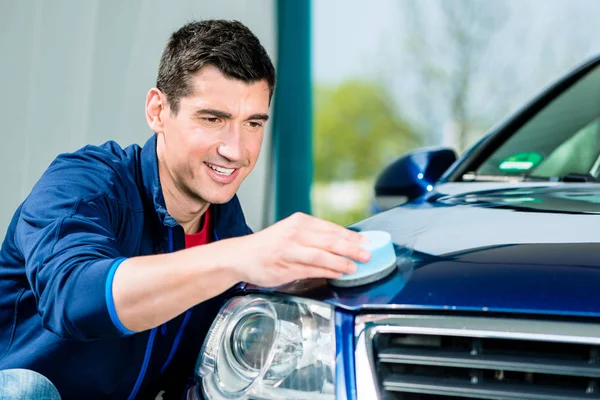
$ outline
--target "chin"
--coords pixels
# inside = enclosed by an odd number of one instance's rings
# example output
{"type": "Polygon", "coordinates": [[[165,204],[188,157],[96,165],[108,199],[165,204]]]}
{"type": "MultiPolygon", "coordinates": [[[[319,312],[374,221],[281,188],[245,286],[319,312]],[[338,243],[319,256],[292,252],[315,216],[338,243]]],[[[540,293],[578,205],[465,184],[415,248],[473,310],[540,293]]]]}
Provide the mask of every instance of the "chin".
{"type": "Polygon", "coordinates": [[[239,188],[239,182],[235,181],[229,184],[225,185],[216,184],[210,180],[196,182],[195,186],[189,185],[188,187],[198,200],[203,202],[207,202],[211,204],[223,204],[229,202],[236,194],[239,188]]]}
{"type": "Polygon", "coordinates": [[[236,193],[237,192],[232,192],[234,193],[226,193],[228,194],[223,193],[215,194],[211,195],[201,196],[204,200],[211,204],[224,204],[228,202],[233,198],[236,193]]]}
{"type": "Polygon", "coordinates": [[[211,204],[224,204],[230,201],[233,197],[232,195],[231,197],[225,198],[220,198],[216,199],[213,201],[207,201],[211,204]]]}

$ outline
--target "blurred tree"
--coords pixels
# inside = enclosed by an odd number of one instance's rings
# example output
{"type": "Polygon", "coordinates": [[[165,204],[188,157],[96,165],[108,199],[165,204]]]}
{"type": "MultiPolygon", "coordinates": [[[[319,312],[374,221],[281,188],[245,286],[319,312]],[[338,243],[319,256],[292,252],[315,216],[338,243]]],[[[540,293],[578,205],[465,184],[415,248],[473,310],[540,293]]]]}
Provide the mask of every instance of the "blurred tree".
{"type": "Polygon", "coordinates": [[[411,125],[424,133],[426,144],[441,144],[455,146],[460,151],[465,150],[487,129],[536,94],[541,89],[587,57],[598,52],[597,30],[590,20],[600,6],[597,0],[558,0],[543,2],[536,0],[397,0],[403,35],[402,41],[391,41],[386,51],[399,57],[388,68],[386,78],[411,125]],[[405,45],[399,49],[398,43],[405,45]]]}
{"type": "MultiPolygon", "coordinates": [[[[470,145],[469,134],[474,130],[478,130],[478,121],[472,106],[474,92],[481,81],[479,74],[493,38],[502,26],[507,14],[506,4],[498,1],[464,0],[431,1],[405,2],[405,21],[411,33],[409,43],[410,65],[415,69],[422,89],[423,96],[415,101],[421,101],[424,109],[431,109],[431,102],[442,102],[445,106],[448,117],[455,135],[456,146],[460,152],[470,145]]],[[[485,72],[492,80],[498,71],[486,70],[485,72]]]]}
{"type": "Polygon", "coordinates": [[[409,126],[398,114],[398,110],[389,91],[385,88],[373,83],[359,80],[351,80],[334,87],[326,86],[317,86],[314,92],[314,146],[315,180],[319,182],[327,182],[353,180],[362,180],[372,178],[389,162],[403,153],[419,144],[418,139],[409,126]]]}
{"type": "Polygon", "coordinates": [[[364,218],[368,215],[374,179],[384,166],[405,152],[419,145],[420,141],[411,128],[399,114],[397,106],[387,88],[371,82],[351,79],[336,86],[317,86],[313,92],[314,100],[313,156],[315,177],[312,192],[312,208],[315,215],[342,225],[348,225],[364,218]]]}

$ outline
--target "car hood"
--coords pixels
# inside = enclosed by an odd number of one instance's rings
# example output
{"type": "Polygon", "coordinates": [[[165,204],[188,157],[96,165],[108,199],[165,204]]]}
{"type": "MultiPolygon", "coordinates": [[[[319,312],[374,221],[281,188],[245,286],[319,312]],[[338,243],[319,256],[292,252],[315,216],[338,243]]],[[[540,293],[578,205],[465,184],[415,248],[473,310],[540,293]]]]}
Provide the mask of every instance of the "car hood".
{"type": "MultiPolygon", "coordinates": [[[[585,316],[600,316],[600,184],[556,184],[539,186],[530,184],[500,185],[470,183],[441,185],[428,199],[402,206],[374,216],[353,226],[358,230],[384,230],[391,234],[398,258],[398,268],[394,273],[377,282],[354,288],[336,288],[321,280],[299,281],[276,289],[277,292],[316,299],[353,311],[372,310],[422,309],[585,316]]],[[[266,290],[249,285],[245,290],[260,291],[266,290]]]]}

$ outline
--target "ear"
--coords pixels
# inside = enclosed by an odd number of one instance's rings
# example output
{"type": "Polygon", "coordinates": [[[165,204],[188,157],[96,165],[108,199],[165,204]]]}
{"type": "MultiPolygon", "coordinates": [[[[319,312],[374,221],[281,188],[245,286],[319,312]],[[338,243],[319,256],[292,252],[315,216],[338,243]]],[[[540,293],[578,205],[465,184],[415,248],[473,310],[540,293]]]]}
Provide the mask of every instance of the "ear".
{"type": "Polygon", "coordinates": [[[164,122],[163,120],[164,112],[168,112],[168,108],[166,102],[166,98],[160,90],[156,88],[151,88],[147,95],[145,108],[147,123],[154,133],[163,133],[164,127],[164,122]]]}

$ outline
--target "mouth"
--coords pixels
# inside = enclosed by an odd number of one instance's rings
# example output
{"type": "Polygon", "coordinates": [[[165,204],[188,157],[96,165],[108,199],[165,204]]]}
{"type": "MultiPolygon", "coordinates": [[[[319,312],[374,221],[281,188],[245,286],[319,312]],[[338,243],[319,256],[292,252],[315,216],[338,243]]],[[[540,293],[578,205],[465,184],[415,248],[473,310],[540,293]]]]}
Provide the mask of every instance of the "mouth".
{"type": "Polygon", "coordinates": [[[205,163],[208,167],[215,171],[217,174],[225,176],[229,176],[233,174],[236,170],[235,168],[227,168],[208,163],[205,163]]]}
{"type": "Polygon", "coordinates": [[[208,167],[209,174],[214,181],[225,184],[233,182],[240,168],[228,168],[206,162],[204,164],[208,167]]]}

